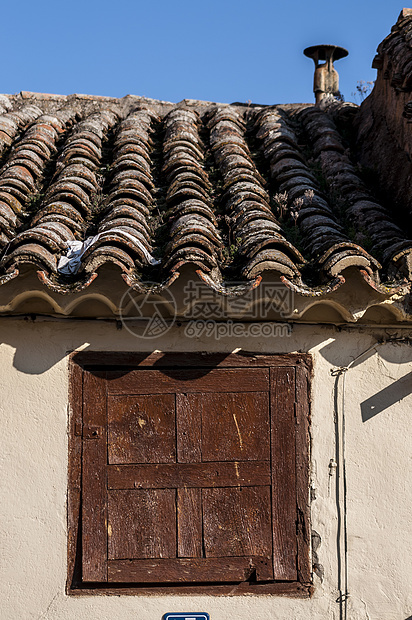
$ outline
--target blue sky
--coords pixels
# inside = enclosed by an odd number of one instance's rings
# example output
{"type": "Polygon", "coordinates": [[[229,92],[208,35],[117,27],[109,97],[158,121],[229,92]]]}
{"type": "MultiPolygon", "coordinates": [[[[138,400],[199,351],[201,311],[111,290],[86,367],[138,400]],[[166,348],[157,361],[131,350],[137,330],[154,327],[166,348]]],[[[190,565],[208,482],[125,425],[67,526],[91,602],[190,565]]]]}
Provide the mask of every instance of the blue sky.
{"type": "Polygon", "coordinates": [[[321,42],[340,45],[349,49],[349,56],[335,63],[340,75],[340,88],[346,100],[352,100],[358,80],[374,80],[377,72],[370,67],[377,45],[390,31],[404,5],[396,0],[330,0],[291,0],[282,2],[275,0],[212,0],[200,2],[196,0],[103,0],[29,1],[3,3],[1,11],[3,59],[1,73],[2,93],[14,93],[22,90],[64,94],[81,93],[119,97],[131,94],[176,102],[186,98],[225,102],[239,101],[268,104],[312,101],[313,61],[303,56],[302,49],[321,42]]]}

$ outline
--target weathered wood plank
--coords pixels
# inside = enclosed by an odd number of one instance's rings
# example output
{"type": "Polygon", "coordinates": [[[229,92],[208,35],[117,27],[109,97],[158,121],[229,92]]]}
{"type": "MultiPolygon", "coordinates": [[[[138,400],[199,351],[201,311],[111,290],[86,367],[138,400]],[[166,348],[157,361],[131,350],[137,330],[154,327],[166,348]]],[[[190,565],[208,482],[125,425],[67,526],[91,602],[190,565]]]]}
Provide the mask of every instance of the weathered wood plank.
{"type": "Polygon", "coordinates": [[[216,487],[267,486],[271,484],[270,461],[240,461],[238,462],[190,463],[146,465],[109,465],[108,470],[108,489],[133,489],[177,488],[216,487]]]}
{"type": "Polygon", "coordinates": [[[176,557],[176,493],[175,489],[151,490],[123,490],[109,491],[108,498],[108,527],[109,531],[108,546],[109,559],[134,558],[167,558],[176,557]]]}
{"type": "Polygon", "coordinates": [[[217,563],[215,559],[201,558],[188,558],[141,560],[126,560],[108,561],[108,582],[130,582],[141,583],[170,582],[219,582],[244,581],[250,578],[257,570],[257,565],[264,572],[261,567],[269,562],[268,558],[255,558],[251,556],[245,557],[221,557],[217,563]]]}
{"type": "MultiPolygon", "coordinates": [[[[255,391],[251,392],[237,392],[231,393],[221,393],[191,394],[186,397],[194,410],[198,411],[201,418],[202,438],[202,461],[217,461],[270,460],[270,429],[269,406],[269,393],[255,391]]],[[[239,386],[242,386],[243,374],[241,370],[239,377],[239,386]]]]}
{"type": "Polygon", "coordinates": [[[84,351],[73,354],[73,362],[85,366],[113,366],[134,368],[139,367],[175,368],[190,367],[211,367],[215,368],[234,367],[244,367],[249,368],[273,366],[290,366],[302,362],[310,368],[312,363],[310,354],[264,354],[256,352],[241,351],[237,353],[179,352],[127,352],[84,351]]]}
{"type": "Polygon", "coordinates": [[[310,539],[310,532],[309,509],[310,504],[309,493],[309,467],[310,457],[309,416],[310,394],[309,390],[310,372],[302,363],[296,367],[296,443],[297,447],[296,454],[297,489],[298,524],[297,531],[298,561],[298,576],[301,581],[305,583],[311,583],[310,539]]]}
{"type": "MultiPolygon", "coordinates": [[[[170,584],[164,586],[157,584],[140,584],[137,587],[129,584],[127,588],[122,588],[121,592],[122,596],[151,596],[156,595],[160,596],[171,595],[209,596],[258,595],[277,595],[286,597],[308,599],[313,594],[313,590],[312,586],[302,585],[298,582],[280,582],[264,583],[252,581],[247,581],[221,584],[197,583],[194,585],[186,585],[182,583],[175,586],[170,584]]],[[[119,589],[117,583],[113,585],[103,586],[93,589],[85,587],[78,589],[73,587],[68,590],[70,594],[78,597],[94,595],[111,596],[119,596],[119,589]]]]}
{"type": "Polygon", "coordinates": [[[176,393],[176,423],[177,445],[177,461],[180,463],[197,463],[202,461],[201,428],[201,417],[199,409],[193,407],[190,398],[188,394],[176,393]]]}
{"type": "Polygon", "coordinates": [[[83,379],[83,373],[81,368],[76,364],[70,362],[69,407],[69,448],[68,471],[68,568],[67,585],[68,587],[75,582],[81,580],[81,573],[76,565],[76,557],[77,543],[79,536],[81,485],[82,430],[83,379]]]}
{"type": "Polygon", "coordinates": [[[270,487],[260,487],[220,488],[202,490],[203,529],[205,556],[211,558],[219,558],[223,556],[243,556],[249,554],[253,556],[272,556],[272,538],[270,492],[270,487]]]}
{"type": "Polygon", "coordinates": [[[83,581],[98,581],[103,582],[107,580],[107,522],[106,515],[107,507],[106,474],[107,452],[106,413],[106,390],[104,378],[85,371],[84,375],[83,394],[83,460],[82,483],[82,577],[83,581]]]}
{"type": "Polygon", "coordinates": [[[171,394],[155,394],[153,395],[140,395],[134,396],[122,395],[108,396],[108,447],[109,463],[164,463],[176,461],[176,434],[175,411],[175,396],[171,394]]]}
{"type": "Polygon", "coordinates": [[[197,488],[183,488],[177,490],[177,517],[178,557],[183,558],[200,558],[202,555],[202,519],[201,496],[201,489],[197,488]]]}
{"type": "Polygon", "coordinates": [[[152,394],[181,392],[185,393],[196,392],[250,392],[269,391],[269,370],[264,368],[255,368],[253,369],[188,369],[160,371],[154,370],[135,370],[125,373],[115,371],[107,373],[109,394],[152,394]]]}
{"type": "Polygon", "coordinates": [[[271,368],[271,375],[272,461],[273,478],[272,483],[273,546],[274,579],[297,580],[296,559],[297,554],[296,531],[296,491],[295,416],[295,368],[288,368],[271,368]]]}

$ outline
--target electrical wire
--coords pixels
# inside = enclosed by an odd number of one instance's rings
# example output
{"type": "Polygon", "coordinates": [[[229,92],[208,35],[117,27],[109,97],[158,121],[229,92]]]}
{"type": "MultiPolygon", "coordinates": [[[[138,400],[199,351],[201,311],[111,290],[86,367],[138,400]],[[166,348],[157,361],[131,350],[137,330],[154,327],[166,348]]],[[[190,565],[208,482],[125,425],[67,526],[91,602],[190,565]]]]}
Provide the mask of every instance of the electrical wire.
{"type": "MultiPolygon", "coordinates": [[[[408,337],[389,337],[380,340],[362,352],[356,357],[346,366],[339,367],[332,369],[332,375],[337,377],[335,384],[334,402],[336,403],[335,409],[337,430],[336,428],[337,453],[339,457],[341,455],[342,466],[343,508],[343,544],[340,535],[338,541],[338,554],[341,555],[341,547],[343,546],[343,580],[340,574],[338,588],[339,586],[340,595],[338,600],[340,604],[340,620],[347,620],[348,616],[348,607],[347,602],[350,595],[348,587],[348,535],[347,512],[347,479],[346,456],[346,428],[345,405],[345,393],[346,375],[347,371],[355,365],[357,361],[364,357],[372,351],[385,344],[391,343],[404,344],[406,343],[411,344],[412,338],[408,337]],[[341,416],[339,416],[338,400],[339,386],[339,380],[342,376],[341,401],[341,416]],[[341,428],[341,432],[339,435],[339,424],[341,428]]],[[[340,485],[339,464],[338,458],[338,473],[336,485],[340,485]]],[[[341,508],[338,504],[338,521],[340,518],[341,508]]],[[[341,497],[338,491],[337,498],[341,497]]]]}

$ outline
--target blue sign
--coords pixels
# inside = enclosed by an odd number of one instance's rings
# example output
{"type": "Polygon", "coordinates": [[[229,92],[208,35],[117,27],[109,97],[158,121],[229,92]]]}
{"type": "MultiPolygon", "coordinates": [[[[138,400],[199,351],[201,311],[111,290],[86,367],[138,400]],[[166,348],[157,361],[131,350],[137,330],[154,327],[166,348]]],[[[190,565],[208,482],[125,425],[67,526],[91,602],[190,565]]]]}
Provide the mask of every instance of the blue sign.
{"type": "Polygon", "coordinates": [[[163,620],[210,620],[210,617],[208,613],[195,613],[187,612],[185,613],[181,612],[176,613],[167,613],[163,616],[163,620]]]}

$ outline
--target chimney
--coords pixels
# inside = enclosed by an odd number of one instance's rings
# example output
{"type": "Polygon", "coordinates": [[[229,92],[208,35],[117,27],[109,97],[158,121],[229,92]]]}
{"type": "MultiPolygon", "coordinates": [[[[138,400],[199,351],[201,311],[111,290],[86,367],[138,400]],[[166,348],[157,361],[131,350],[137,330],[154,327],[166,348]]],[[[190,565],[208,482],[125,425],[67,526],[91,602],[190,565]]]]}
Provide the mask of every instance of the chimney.
{"type": "Polygon", "coordinates": [[[339,76],[334,67],[333,62],[347,56],[349,51],[341,47],[332,45],[319,45],[309,47],[304,50],[305,55],[313,59],[315,64],[314,83],[314,91],[317,105],[322,99],[330,95],[335,96],[339,94],[339,76]]]}

